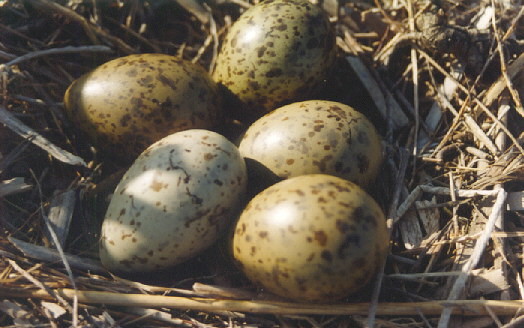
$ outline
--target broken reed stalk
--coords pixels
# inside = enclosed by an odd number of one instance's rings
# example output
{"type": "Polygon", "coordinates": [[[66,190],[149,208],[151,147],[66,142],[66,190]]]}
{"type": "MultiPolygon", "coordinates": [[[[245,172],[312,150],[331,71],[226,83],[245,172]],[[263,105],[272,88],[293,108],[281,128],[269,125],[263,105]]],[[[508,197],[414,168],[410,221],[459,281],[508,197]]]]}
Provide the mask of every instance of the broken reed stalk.
{"type": "MultiPolygon", "coordinates": [[[[101,304],[117,306],[159,308],[171,308],[185,310],[192,310],[216,312],[223,311],[258,313],[265,313],[281,315],[367,315],[370,303],[324,304],[308,304],[285,302],[253,301],[245,300],[230,300],[207,298],[192,298],[188,297],[138,294],[128,294],[100,291],[83,291],[64,288],[65,289],[53,289],[55,293],[68,300],[72,300],[76,292],[79,302],[85,304],[101,304]]],[[[378,303],[376,314],[381,316],[418,315],[422,313],[426,315],[440,315],[443,309],[450,308],[453,314],[467,316],[479,316],[488,315],[489,310],[498,315],[508,315],[512,316],[524,309],[524,301],[520,300],[503,301],[495,300],[456,300],[452,301],[443,300],[438,301],[390,303],[378,303]]],[[[53,299],[47,292],[40,290],[17,289],[0,287],[0,298],[34,298],[51,300],[53,299]]]]}
{"type": "Polygon", "coordinates": [[[26,125],[12,114],[4,107],[0,105],[0,124],[3,124],[16,134],[30,141],[35,145],[48,152],[53,157],[62,162],[72,165],[87,166],[86,162],[81,158],[57,146],[52,143],[42,135],[26,125]]]}
{"type": "MultiPolygon", "coordinates": [[[[494,207],[482,234],[476,242],[472,253],[469,259],[462,268],[462,272],[454,283],[448,297],[448,302],[459,298],[466,285],[467,279],[473,269],[476,267],[480,260],[490,238],[493,230],[498,219],[502,214],[504,210],[504,206],[507,194],[503,188],[501,188],[497,190],[498,192],[497,197],[493,206],[494,207]]],[[[451,308],[444,308],[439,321],[438,328],[443,328],[448,327],[449,320],[452,313],[451,308]]]]}

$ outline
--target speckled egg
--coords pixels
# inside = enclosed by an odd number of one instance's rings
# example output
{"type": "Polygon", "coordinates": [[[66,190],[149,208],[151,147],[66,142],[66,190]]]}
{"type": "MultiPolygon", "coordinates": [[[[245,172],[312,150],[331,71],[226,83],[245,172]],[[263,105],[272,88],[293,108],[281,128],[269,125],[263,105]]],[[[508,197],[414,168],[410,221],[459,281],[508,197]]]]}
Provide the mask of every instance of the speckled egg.
{"type": "Polygon", "coordinates": [[[337,176],[354,182],[365,187],[376,178],[382,163],[382,152],[381,139],[373,125],[364,115],[347,105],[336,102],[319,100],[312,100],[294,103],[279,108],[267,114],[255,122],[248,128],[239,145],[239,150],[244,157],[258,161],[280,177],[285,178],[306,174],[323,173],[337,176]]]}
{"type": "Polygon", "coordinates": [[[232,26],[225,38],[217,58],[213,78],[224,85],[253,111],[268,111],[283,103],[306,98],[317,85],[327,77],[334,62],[336,52],[334,31],[326,14],[317,6],[306,0],[265,0],[247,10],[232,26]]]}
{"type": "Polygon", "coordinates": [[[163,54],[137,54],[111,60],[73,82],[66,91],[64,98],[64,105],[67,113],[75,125],[85,132],[92,142],[107,153],[134,159],[147,147],[164,136],[176,132],[193,128],[209,129],[221,123],[223,114],[217,85],[203,68],[176,57],[163,54]]]}
{"type": "Polygon", "coordinates": [[[142,273],[167,268],[180,263],[196,255],[215,242],[226,227],[236,215],[246,189],[247,177],[245,162],[234,145],[224,137],[214,132],[204,130],[192,129],[170,135],[154,143],[141,154],[125,174],[115,190],[103,222],[100,245],[100,257],[102,262],[109,270],[119,273],[142,273]]]}
{"type": "Polygon", "coordinates": [[[234,259],[248,278],[262,287],[278,295],[299,301],[331,302],[353,293],[366,285],[386,256],[388,248],[388,236],[383,212],[373,198],[352,182],[337,177],[321,174],[315,174],[296,177],[282,181],[268,188],[253,198],[242,213],[236,225],[233,238],[233,249],[234,259]]]}

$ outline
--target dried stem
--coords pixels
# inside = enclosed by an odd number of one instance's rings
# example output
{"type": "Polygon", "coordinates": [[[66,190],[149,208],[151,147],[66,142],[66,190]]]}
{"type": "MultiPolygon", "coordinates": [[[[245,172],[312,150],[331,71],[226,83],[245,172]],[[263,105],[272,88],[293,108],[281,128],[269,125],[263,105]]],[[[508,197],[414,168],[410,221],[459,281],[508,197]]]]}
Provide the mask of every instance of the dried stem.
{"type": "Polygon", "coordinates": [[[98,45],[94,45],[90,46],[81,46],[77,47],[69,46],[61,48],[55,48],[40,50],[32,52],[26,53],[25,55],[17,57],[10,61],[4,64],[0,65],[0,70],[15,65],[19,64],[25,61],[31,60],[36,58],[50,55],[54,55],[75,53],[96,52],[103,52],[108,53],[112,52],[111,48],[106,46],[98,45]]]}
{"type": "Polygon", "coordinates": [[[52,156],[58,160],[71,165],[76,165],[87,166],[83,159],[60,148],[53,144],[41,135],[21,122],[11,114],[8,110],[1,106],[0,107],[0,123],[4,124],[14,132],[22,137],[27,139],[37,146],[48,152],[52,156]]]}
{"type": "MultiPolygon", "coordinates": [[[[504,189],[500,188],[498,192],[493,208],[482,234],[476,243],[470,258],[469,259],[462,268],[462,273],[455,282],[448,296],[448,301],[457,300],[464,289],[467,279],[469,275],[479,262],[484,251],[491,236],[491,234],[499,217],[502,215],[507,194],[504,189]]],[[[453,310],[452,308],[444,308],[439,321],[438,328],[444,328],[448,327],[449,320],[453,310]]]]}
{"type": "MultiPolygon", "coordinates": [[[[194,310],[215,312],[220,311],[225,311],[255,313],[267,313],[281,315],[366,315],[369,310],[370,303],[316,304],[260,301],[227,300],[208,298],[135,294],[128,294],[100,291],[76,290],[80,304],[100,304],[130,307],[169,308],[184,310],[194,310]]],[[[489,307],[496,315],[513,315],[524,307],[524,301],[519,300],[509,301],[485,300],[446,300],[442,301],[379,303],[377,309],[377,315],[386,316],[411,315],[418,315],[419,311],[427,315],[437,315],[444,309],[450,309],[452,314],[458,314],[466,316],[481,316],[489,314],[485,307],[489,307]]],[[[50,299],[52,298],[46,291],[25,289],[12,289],[0,286],[0,297],[12,297],[50,299]]],[[[75,289],[55,289],[54,292],[66,299],[71,300],[75,294],[75,289]]]]}

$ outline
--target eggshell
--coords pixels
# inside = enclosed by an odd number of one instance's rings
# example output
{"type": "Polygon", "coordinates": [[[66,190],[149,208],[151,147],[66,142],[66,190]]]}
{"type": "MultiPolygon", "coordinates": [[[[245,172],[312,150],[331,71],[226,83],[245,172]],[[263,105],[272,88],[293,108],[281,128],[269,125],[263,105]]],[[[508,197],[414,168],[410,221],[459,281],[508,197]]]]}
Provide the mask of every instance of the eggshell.
{"type": "Polygon", "coordinates": [[[245,162],[234,145],[224,137],[214,132],[194,129],[172,134],[153,144],[142,153],[125,174],[115,190],[103,222],[100,245],[100,257],[102,262],[109,270],[119,273],[143,273],[171,267],[193,257],[214,243],[237,213],[244,194],[247,181],[245,162]]]}
{"type": "Polygon", "coordinates": [[[335,33],[327,15],[320,7],[306,0],[265,0],[255,5],[242,14],[227,33],[217,57],[216,66],[213,76],[214,80],[221,83],[246,104],[247,109],[256,113],[269,111],[287,101],[287,103],[308,97],[329,74],[335,61],[336,54],[335,33]]]}
{"type": "Polygon", "coordinates": [[[187,129],[210,129],[222,123],[224,115],[217,86],[206,71],[199,66],[179,58],[164,54],[136,54],[117,58],[105,63],[74,81],[67,90],[64,96],[64,106],[71,121],[88,137],[90,141],[102,151],[115,158],[121,157],[133,160],[147,147],[164,136],[187,129]]]}
{"type": "Polygon", "coordinates": [[[299,301],[332,302],[359,290],[371,279],[387,254],[388,246],[388,236],[383,212],[373,198],[355,184],[337,177],[321,174],[299,176],[284,180],[268,188],[253,198],[242,213],[236,225],[232,245],[234,258],[248,278],[263,288],[283,297],[299,301]]]}
{"type": "Polygon", "coordinates": [[[240,142],[239,149],[243,156],[260,163],[276,175],[282,178],[287,178],[300,175],[320,173],[334,175],[351,181],[365,187],[375,180],[379,172],[383,160],[381,138],[371,122],[361,113],[349,106],[338,102],[319,100],[310,100],[290,104],[274,110],[256,121],[248,128],[240,142]]]}

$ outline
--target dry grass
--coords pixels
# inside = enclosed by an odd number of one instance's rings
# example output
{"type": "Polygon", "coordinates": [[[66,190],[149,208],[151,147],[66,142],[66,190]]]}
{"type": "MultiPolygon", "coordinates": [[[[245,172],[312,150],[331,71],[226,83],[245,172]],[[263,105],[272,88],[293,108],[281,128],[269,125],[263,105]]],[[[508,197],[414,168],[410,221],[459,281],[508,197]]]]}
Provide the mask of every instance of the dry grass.
{"type": "Polygon", "coordinates": [[[79,134],[63,114],[62,95],[71,81],[107,60],[132,53],[159,52],[180,56],[212,69],[219,43],[228,27],[251,2],[239,0],[216,1],[205,8],[190,0],[72,1],[27,0],[23,1],[0,1],[0,291],[0,322],[3,326],[60,327],[73,326],[114,327],[157,327],[162,326],[215,327],[365,327],[519,327],[524,321],[523,247],[524,243],[523,191],[524,187],[524,111],[521,99],[524,94],[524,22],[522,1],[440,1],[446,20],[435,24],[430,21],[441,16],[428,2],[411,0],[371,1],[323,1],[337,28],[340,66],[318,97],[345,102],[367,113],[385,137],[387,156],[383,171],[373,193],[387,214],[391,237],[391,253],[376,279],[363,292],[334,305],[312,305],[284,302],[247,284],[218,250],[213,250],[192,261],[152,278],[136,277],[135,281],[112,276],[97,263],[96,244],[101,216],[121,168],[115,163],[105,161],[79,134]]]}

